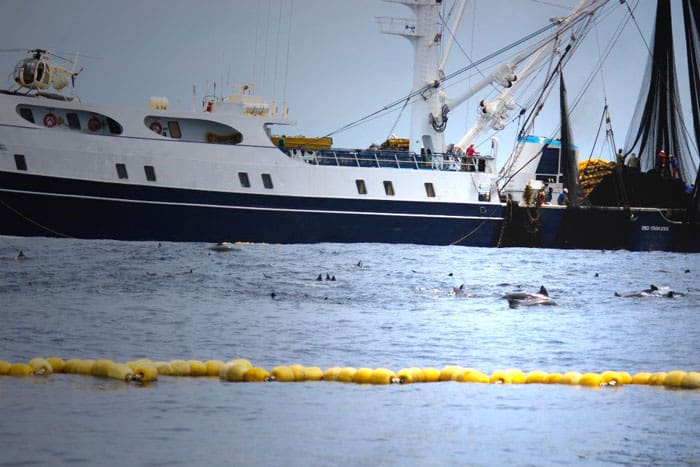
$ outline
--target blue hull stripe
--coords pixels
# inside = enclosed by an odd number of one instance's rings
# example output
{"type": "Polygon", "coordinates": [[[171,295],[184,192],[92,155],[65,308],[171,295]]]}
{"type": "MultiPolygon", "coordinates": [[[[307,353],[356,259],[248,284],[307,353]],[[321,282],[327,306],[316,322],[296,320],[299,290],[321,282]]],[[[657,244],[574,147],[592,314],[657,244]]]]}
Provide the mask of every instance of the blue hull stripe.
{"type": "Polygon", "coordinates": [[[437,203],[397,201],[330,199],[238,194],[115,183],[94,182],[14,173],[0,172],[0,211],[2,218],[0,233],[14,235],[65,235],[70,237],[190,241],[242,241],[292,243],[341,242],[374,242],[495,246],[502,222],[503,209],[502,205],[437,203]]]}

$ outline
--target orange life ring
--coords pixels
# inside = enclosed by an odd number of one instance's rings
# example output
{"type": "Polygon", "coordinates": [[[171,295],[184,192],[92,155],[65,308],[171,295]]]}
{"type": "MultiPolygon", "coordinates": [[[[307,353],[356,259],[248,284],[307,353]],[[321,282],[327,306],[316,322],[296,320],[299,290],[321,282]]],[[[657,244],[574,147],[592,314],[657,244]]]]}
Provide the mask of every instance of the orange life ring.
{"type": "Polygon", "coordinates": [[[156,133],[161,134],[162,130],[162,127],[160,123],[156,121],[154,121],[150,124],[149,128],[156,133]]]}
{"type": "Polygon", "coordinates": [[[54,114],[50,113],[48,113],[43,117],[43,122],[46,127],[50,128],[54,127],[57,123],[57,118],[54,114]]]}
{"type": "Polygon", "coordinates": [[[88,129],[93,132],[101,130],[102,124],[100,121],[97,117],[94,116],[89,119],[88,124],[88,129]]]}

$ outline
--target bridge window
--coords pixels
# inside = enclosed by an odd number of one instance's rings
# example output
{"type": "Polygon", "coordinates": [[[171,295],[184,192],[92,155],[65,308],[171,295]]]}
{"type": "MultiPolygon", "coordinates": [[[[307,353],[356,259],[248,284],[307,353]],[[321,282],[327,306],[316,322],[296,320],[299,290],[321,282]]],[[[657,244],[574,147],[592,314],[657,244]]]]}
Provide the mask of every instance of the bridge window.
{"type": "Polygon", "coordinates": [[[20,154],[15,154],[14,157],[17,170],[23,171],[27,171],[27,166],[25,156],[20,154]]]}
{"type": "Polygon", "coordinates": [[[386,195],[393,196],[395,195],[393,184],[391,181],[383,181],[385,191],[386,195]]]}
{"type": "Polygon", "coordinates": [[[246,188],[250,188],[250,183],[248,174],[245,172],[239,172],[238,174],[240,183],[242,187],[246,188]]]}
{"type": "Polygon", "coordinates": [[[116,165],[116,169],[117,173],[119,179],[128,179],[127,169],[126,168],[125,164],[121,163],[117,163],[116,165]]]}
{"type": "Polygon", "coordinates": [[[357,189],[359,194],[366,195],[367,193],[366,184],[365,186],[365,181],[360,179],[357,179],[356,182],[357,189]]]}
{"type": "Polygon", "coordinates": [[[261,174],[264,187],[268,189],[272,189],[273,188],[273,184],[272,179],[270,174],[266,174],[265,173],[261,174]]]}
{"type": "Polygon", "coordinates": [[[435,192],[434,188],[433,183],[429,182],[424,183],[425,187],[426,193],[428,197],[435,197],[435,192]]]}
{"type": "Polygon", "coordinates": [[[168,128],[170,135],[171,138],[180,139],[182,135],[181,136],[181,132],[179,124],[177,121],[168,121],[168,128]]]}
{"type": "Polygon", "coordinates": [[[23,108],[19,108],[19,113],[21,117],[28,121],[32,123],[35,123],[33,113],[31,109],[30,108],[22,107],[23,108]]]}
{"type": "Polygon", "coordinates": [[[147,165],[143,167],[145,168],[144,169],[147,181],[156,181],[156,176],[155,171],[153,166],[147,165]]]}
{"type": "Polygon", "coordinates": [[[66,116],[67,121],[70,129],[79,130],[81,127],[79,119],[77,114],[75,113],[67,113],[66,116]]]}
{"type": "Polygon", "coordinates": [[[107,118],[107,123],[110,133],[119,135],[123,132],[121,125],[113,119],[108,117],[107,118]]]}

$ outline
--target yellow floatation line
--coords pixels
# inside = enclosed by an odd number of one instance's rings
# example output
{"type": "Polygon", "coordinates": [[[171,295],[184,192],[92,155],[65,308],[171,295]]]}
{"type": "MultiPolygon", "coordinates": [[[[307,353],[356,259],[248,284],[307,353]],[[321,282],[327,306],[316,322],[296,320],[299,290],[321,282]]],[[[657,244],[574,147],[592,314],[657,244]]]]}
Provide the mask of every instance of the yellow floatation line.
{"type": "Polygon", "coordinates": [[[222,381],[235,382],[262,382],[267,381],[288,382],[321,381],[376,385],[426,383],[452,381],[466,383],[495,384],[557,384],[595,387],[628,385],[626,384],[664,386],[669,388],[700,389],[700,372],[677,370],[666,372],[639,372],[633,375],[623,371],[604,371],[600,373],[581,373],[573,371],[563,373],[538,371],[524,372],[520,369],[514,368],[493,371],[490,375],[477,369],[451,365],[439,369],[434,367],[410,367],[394,371],[388,368],[350,367],[331,367],[324,370],[315,366],[310,367],[297,364],[273,367],[270,371],[264,368],[254,366],[249,360],[240,358],[225,362],[221,360],[209,360],[204,362],[196,360],[155,361],[144,359],[120,363],[105,359],[70,359],[65,361],[59,357],[37,358],[25,363],[12,363],[0,359],[0,375],[17,376],[49,376],[53,373],[77,374],[133,382],[146,383],[158,380],[158,376],[187,377],[216,377],[222,381]]]}

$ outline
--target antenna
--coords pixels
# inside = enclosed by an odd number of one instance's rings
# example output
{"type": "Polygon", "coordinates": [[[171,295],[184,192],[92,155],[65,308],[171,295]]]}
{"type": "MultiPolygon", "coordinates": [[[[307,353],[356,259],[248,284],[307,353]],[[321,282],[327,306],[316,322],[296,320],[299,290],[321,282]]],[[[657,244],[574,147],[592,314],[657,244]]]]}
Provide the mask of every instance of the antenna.
{"type": "Polygon", "coordinates": [[[194,82],[192,85],[192,111],[194,114],[195,110],[195,103],[196,89],[196,85],[194,82]]]}

